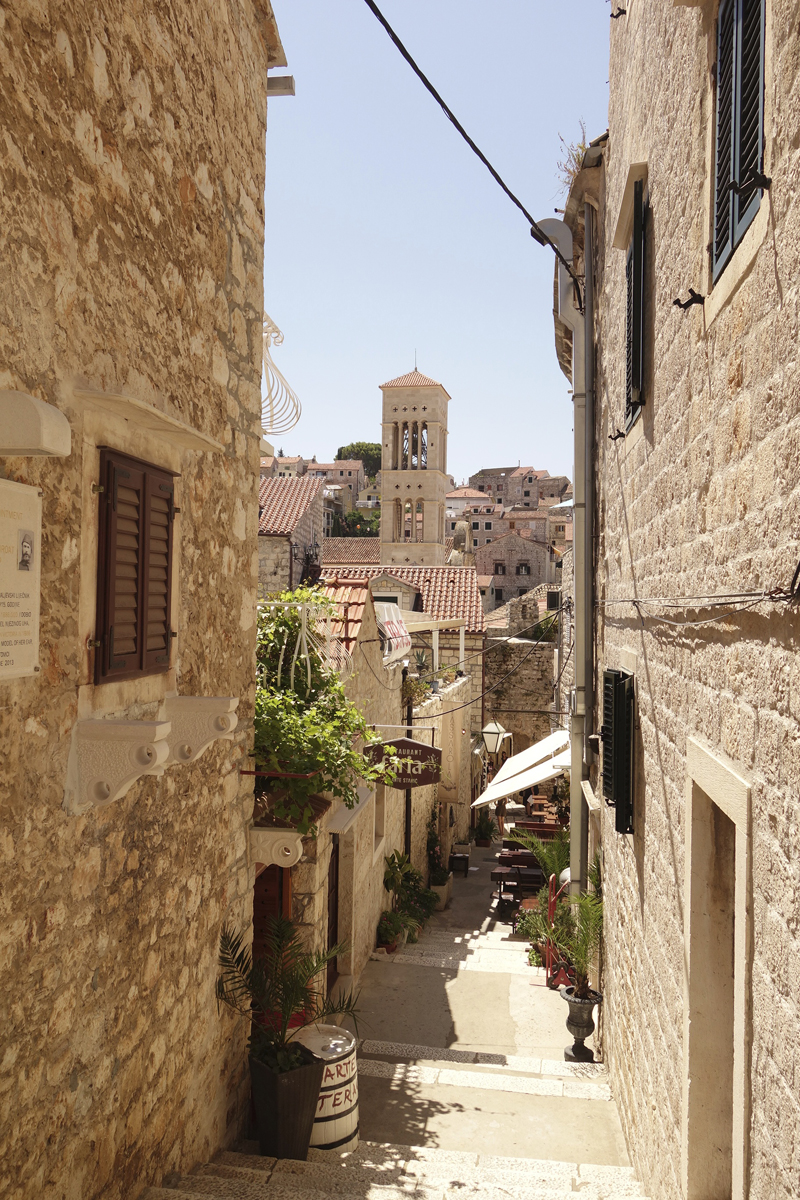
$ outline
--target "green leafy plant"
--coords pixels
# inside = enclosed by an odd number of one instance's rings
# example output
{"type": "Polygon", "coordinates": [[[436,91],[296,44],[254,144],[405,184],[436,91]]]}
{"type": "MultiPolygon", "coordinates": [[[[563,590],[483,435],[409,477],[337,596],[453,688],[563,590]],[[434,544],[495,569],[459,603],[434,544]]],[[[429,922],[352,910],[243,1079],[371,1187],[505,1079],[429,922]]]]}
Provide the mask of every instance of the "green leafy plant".
{"type": "Polygon", "coordinates": [[[603,902],[596,895],[585,893],[571,903],[573,923],[571,929],[554,930],[551,937],[558,950],[567,957],[575,972],[574,996],[583,1000],[589,997],[589,973],[600,949],[603,927],[603,902]]]}
{"type": "Polygon", "coordinates": [[[427,658],[424,650],[416,650],[414,653],[415,662],[417,669],[418,675],[421,676],[425,674],[427,669],[427,658]]]}
{"type": "Polygon", "coordinates": [[[443,860],[439,829],[440,806],[438,800],[433,803],[432,810],[427,825],[427,844],[426,842],[430,886],[445,886],[449,877],[449,871],[443,860]]]}
{"type": "Polygon", "coordinates": [[[399,899],[406,880],[414,870],[409,857],[396,850],[391,856],[385,858],[384,889],[392,895],[393,899],[392,903],[393,911],[397,911],[400,907],[399,899]]]}
{"type": "Polygon", "coordinates": [[[255,770],[266,773],[258,778],[257,799],[259,808],[293,824],[302,834],[312,830],[311,795],[326,791],[352,808],[358,802],[357,787],[361,781],[392,783],[395,775],[391,758],[374,765],[359,747],[380,739],[370,731],[360,710],[346,697],[342,682],[321,652],[316,629],[331,607],[319,589],[305,587],[280,594],[259,608],[254,734],[255,770]]]}
{"type": "Polygon", "coordinates": [[[372,479],[381,468],[382,447],[380,443],[372,443],[360,441],[347,444],[339,448],[336,457],[336,461],[349,460],[362,460],[365,474],[372,479]]]}
{"type": "Polygon", "coordinates": [[[582,119],[579,123],[580,137],[573,142],[569,142],[559,133],[562,157],[556,163],[557,173],[562,194],[568,195],[573,184],[582,167],[583,159],[588,148],[587,133],[585,123],[582,119]]]}
{"type": "Polygon", "coordinates": [[[379,920],[377,932],[377,940],[379,945],[390,946],[396,943],[405,928],[401,913],[390,910],[384,910],[379,920]]]}
{"type": "Polygon", "coordinates": [[[402,688],[402,701],[404,705],[411,704],[414,708],[427,700],[430,694],[430,689],[428,683],[416,678],[408,677],[403,681],[402,688]]]}
{"type": "Polygon", "coordinates": [[[570,866],[570,840],[569,829],[560,829],[550,841],[544,842],[531,830],[515,828],[509,832],[508,838],[528,850],[535,856],[547,879],[554,874],[558,880],[562,872],[570,866]]]}
{"type": "Polygon", "coordinates": [[[588,866],[588,879],[594,894],[600,899],[602,899],[602,853],[599,845],[595,850],[594,856],[588,866]]]}
{"type": "Polygon", "coordinates": [[[495,819],[491,816],[486,807],[482,807],[477,818],[474,831],[476,840],[492,840],[497,829],[497,825],[495,819]]]}
{"type": "Polygon", "coordinates": [[[420,927],[427,921],[438,905],[438,897],[434,892],[424,886],[422,872],[412,867],[410,871],[406,874],[397,897],[397,907],[399,911],[415,919],[420,927]]]}
{"type": "Polygon", "coordinates": [[[305,1060],[303,1049],[293,1039],[300,1029],[335,1016],[348,1015],[356,1022],[358,995],[351,992],[334,998],[326,996],[324,985],[319,982],[329,963],[347,949],[342,943],[325,952],[308,952],[290,921],[276,916],[266,924],[264,954],[254,959],[244,933],[226,925],[220,935],[219,966],[216,993],[218,1001],[250,1020],[249,1050],[254,1058],[280,1073],[302,1066],[305,1060]]]}
{"type": "Polygon", "coordinates": [[[430,887],[441,887],[447,884],[450,872],[443,866],[439,866],[431,870],[430,875],[430,887]]]}

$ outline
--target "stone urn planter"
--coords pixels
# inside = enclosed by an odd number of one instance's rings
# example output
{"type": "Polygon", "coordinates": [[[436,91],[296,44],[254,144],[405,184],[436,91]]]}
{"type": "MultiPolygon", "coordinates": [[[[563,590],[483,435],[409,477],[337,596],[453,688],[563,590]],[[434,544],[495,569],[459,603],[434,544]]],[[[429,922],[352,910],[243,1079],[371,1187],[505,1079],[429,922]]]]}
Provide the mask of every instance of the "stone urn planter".
{"type": "Polygon", "coordinates": [[[430,890],[436,893],[438,898],[437,906],[435,911],[440,911],[446,908],[450,902],[452,894],[453,878],[453,874],[451,871],[448,876],[446,884],[440,885],[430,885],[430,890]]]}
{"type": "Polygon", "coordinates": [[[569,1005],[569,1013],[566,1023],[568,1031],[574,1037],[573,1045],[566,1048],[564,1053],[565,1061],[586,1062],[594,1062],[594,1053],[584,1045],[585,1041],[594,1031],[593,1008],[604,999],[600,993],[590,990],[588,998],[575,998],[574,993],[574,986],[563,986],[559,989],[562,997],[569,1005]]]}

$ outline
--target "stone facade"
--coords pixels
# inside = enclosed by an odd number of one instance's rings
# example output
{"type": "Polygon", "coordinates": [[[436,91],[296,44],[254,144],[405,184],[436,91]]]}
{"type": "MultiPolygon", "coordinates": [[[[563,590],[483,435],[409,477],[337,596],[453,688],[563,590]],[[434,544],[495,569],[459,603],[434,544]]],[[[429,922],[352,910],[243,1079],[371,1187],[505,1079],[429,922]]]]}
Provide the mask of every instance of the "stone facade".
{"type": "MultiPolygon", "coordinates": [[[[303,575],[305,558],[313,549],[315,541],[321,547],[325,530],[324,495],[322,488],[303,512],[288,535],[258,533],[258,584],[259,598],[277,591],[298,587],[303,575]]],[[[310,553],[311,562],[317,563],[321,557],[321,551],[317,554],[310,553]]]]}
{"type": "Polygon", "coordinates": [[[606,913],[604,1039],[612,1080],[634,1166],[654,1200],[726,1195],[737,1200],[788,1200],[798,1195],[800,1003],[795,982],[800,961],[797,921],[800,849],[794,798],[800,784],[795,617],[785,602],[757,602],[760,591],[789,585],[798,557],[800,388],[797,334],[800,213],[794,200],[800,160],[796,133],[800,78],[796,6],[766,0],[764,171],[772,182],[751,225],[716,283],[711,277],[708,249],[712,225],[717,4],[652,5],[635,0],[611,27],[609,138],[602,165],[581,171],[567,210],[581,255],[585,190],[597,206],[595,276],[597,363],[596,424],[596,693],[606,666],[634,674],[636,691],[634,835],[616,835],[612,810],[603,810],[606,913]],[[646,164],[643,410],[624,438],[608,440],[625,422],[625,238],[614,245],[634,165],[646,164]],[[753,607],[730,613],[703,598],[752,592],[753,607]],[[692,286],[706,301],[682,311],[674,305],[692,286]],[[631,598],[671,598],[672,605],[632,606],[631,598]]]}
{"type": "Polygon", "coordinates": [[[1,458],[0,475],[41,489],[43,505],[40,674],[0,683],[0,813],[3,895],[0,940],[4,996],[0,1049],[0,1191],[12,1200],[35,1196],[123,1200],[174,1171],[187,1171],[241,1134],[247,1092],[244,1027],[215,1005],[216,950],[223,921],[248,925],[253,892],[245,831],[252,811],[252,783],[238,774],[246,759],[253,702],[264,216],[263,211],[267,68],[284,63],[269,3],[179,3],[139,13],[99,0],[84,3],[5,5],[0,11],[3,143],[0,152],[0,224],[4,231],[0,280],[0,387],[26,392],[57,406],[70,420],[73,452],[67,458],[1,458]],[[171,665],[160,674],[94,686],[96,606],[99,447],[106,445],[177,473],[171,665]],[[231,741],[214,741],[200,759],[138,780],[118,801],[75,814],[62,806],[77,722],[156,719],[174,695],[238,697],[239,727],[231,741]],[[218,450],[184,449],[196,429],[218,450]]]}
{"type": "Polygon", "coordinates": [[[524,638],[495,639],[489,636],[485,658],[485,722],[495,720],[514,735],[513,750],[517,753],[547,736],[551,730],[551,714],[553,695],[553,682],[554,648],[552,643],[536,643],[524,638]]]}
{"type": "Polygon", "coordinates": [[[479,547],[476,552],[476,568],[479,575],[494,575],[495,605],[502,604],[539,586],[553,581],[555,572],[550,549],[546,544],[513,532],[499,536],[488,546],[479,547]]]}

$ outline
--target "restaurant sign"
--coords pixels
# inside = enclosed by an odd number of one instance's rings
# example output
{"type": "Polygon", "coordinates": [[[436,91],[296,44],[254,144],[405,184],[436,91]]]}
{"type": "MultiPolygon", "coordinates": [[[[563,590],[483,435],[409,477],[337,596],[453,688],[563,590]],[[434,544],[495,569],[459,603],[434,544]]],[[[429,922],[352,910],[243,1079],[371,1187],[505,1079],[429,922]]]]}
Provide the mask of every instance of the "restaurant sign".
{"type": "Polygon", "coordinates": [[[438,783],[441,776],[442,750],[408,738],[398,738],[387,742],[370,744],[365,749],[365,755],[373,765],[378,765],[395,756],[399,761],[395,766],[396,776],[392,787],[400,789],[418,787],[438,783]]]}

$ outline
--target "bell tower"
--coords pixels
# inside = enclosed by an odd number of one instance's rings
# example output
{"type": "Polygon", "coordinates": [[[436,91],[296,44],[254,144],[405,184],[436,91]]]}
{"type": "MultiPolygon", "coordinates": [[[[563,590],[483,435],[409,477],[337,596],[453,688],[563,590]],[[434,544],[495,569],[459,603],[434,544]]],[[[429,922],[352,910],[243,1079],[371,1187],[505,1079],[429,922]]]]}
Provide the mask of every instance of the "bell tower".
{"type": "Polygon", "coordinates": [[[382,385],[381,548],[381,565],[445,565],[445,499],[449,484],[447,474],[447,412],[450,397],[442,385],[420,373],[416,370],[382,385]]]}

